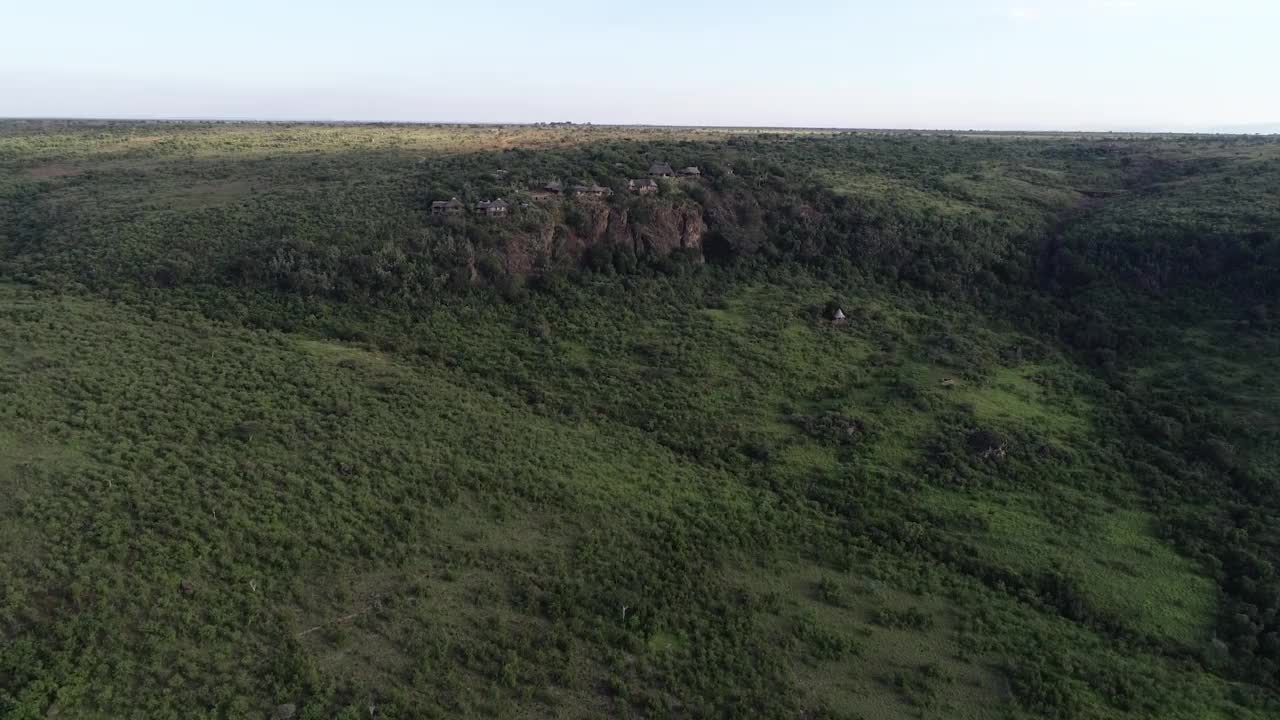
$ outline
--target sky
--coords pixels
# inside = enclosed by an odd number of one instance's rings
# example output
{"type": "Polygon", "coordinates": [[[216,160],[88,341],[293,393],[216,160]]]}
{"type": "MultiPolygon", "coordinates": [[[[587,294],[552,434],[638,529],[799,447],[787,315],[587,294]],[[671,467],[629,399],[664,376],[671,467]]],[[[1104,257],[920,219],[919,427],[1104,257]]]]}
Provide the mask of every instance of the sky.
{"type": "Polygon", "coordinates": [[[443,3],[430,0],[231,0],[191,2],[184,0],[0,0],[0,117],[222,118],[296,120],[511,122],[573,121],[598,123],[954,129],[1189,130],[1279,131],[1280,0],[632,0],[628,2],[472,0],[443,3]]]}

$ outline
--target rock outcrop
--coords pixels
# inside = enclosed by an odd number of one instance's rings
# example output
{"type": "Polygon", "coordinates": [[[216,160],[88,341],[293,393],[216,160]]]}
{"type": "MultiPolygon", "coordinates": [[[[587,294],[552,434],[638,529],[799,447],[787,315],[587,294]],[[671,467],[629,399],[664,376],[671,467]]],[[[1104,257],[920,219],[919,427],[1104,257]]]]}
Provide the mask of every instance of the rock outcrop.
{"type": "Polygon", "coordinates": [[[516,232],[507,237],[502,249],[504,269],[511,275],[537,275],[549,269],[576,267],[591,249],[599,246],[631,252],[638,258],[663,258],[678,250],[695,250],[700,257],[707,229],[702,207],[692,202],[661,204],[638,213],[600,203],[576,204],[569,212],[556,207],[549,222],[534,232],[516,232]]]}

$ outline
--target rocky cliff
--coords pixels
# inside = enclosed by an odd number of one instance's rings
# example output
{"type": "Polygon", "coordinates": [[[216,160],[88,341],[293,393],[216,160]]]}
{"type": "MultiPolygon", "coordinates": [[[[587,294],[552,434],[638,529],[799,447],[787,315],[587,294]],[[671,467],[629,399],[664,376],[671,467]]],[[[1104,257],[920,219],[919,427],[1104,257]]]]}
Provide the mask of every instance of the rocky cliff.
{"type": "Polygon", "coordinates": [[[661,202],[635,210],[613,207],[601,202],[577,202],[553,209],[547,222],[533,232],[522,231],[509,234],[503,243],[502,260],[507,272],[514,275],[535,275],[547,269],[576,267],[594,247],[633,254],[637,259],[666,257],[676,250],[693,250],[700,256],[707,227],[701,206],[689,201],[661,202]]]}

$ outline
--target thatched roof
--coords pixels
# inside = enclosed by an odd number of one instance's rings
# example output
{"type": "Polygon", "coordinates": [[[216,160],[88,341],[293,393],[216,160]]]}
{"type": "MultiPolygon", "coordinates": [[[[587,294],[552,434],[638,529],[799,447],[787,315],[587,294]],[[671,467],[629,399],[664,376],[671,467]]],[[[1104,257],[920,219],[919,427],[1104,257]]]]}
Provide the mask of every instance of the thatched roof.
{"type": "Polygon", "coordinates": [[[675,173],[671,165],[666,163],[655,163],[649,168],[649,175],[666,176],[675,175],[675,173]]]}

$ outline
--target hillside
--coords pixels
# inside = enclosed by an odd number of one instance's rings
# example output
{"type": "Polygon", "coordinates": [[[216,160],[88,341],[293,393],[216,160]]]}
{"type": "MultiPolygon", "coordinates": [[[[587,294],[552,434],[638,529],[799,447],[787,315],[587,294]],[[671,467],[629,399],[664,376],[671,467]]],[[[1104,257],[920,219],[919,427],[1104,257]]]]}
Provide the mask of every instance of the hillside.
{"type": "Polygon", "coordinates": [[[1280,141],[1264,138],[792,132],[613,128],[21,123],[0,123],[0,718],[362,717],[1263,718],[1280,714],[1280,447],[1276,270],[1280,270],[1280,141]],[[506,218],[432,217],[430,203],[456,197],[468,204],[501,196],[514,205],[506,218]],[[663,179],[652,196],[627,190],[654,163],[700,167],[700,179],[663,179]],[[600,199],[547,194],[548,181],[613,189],[600,199]]]}

